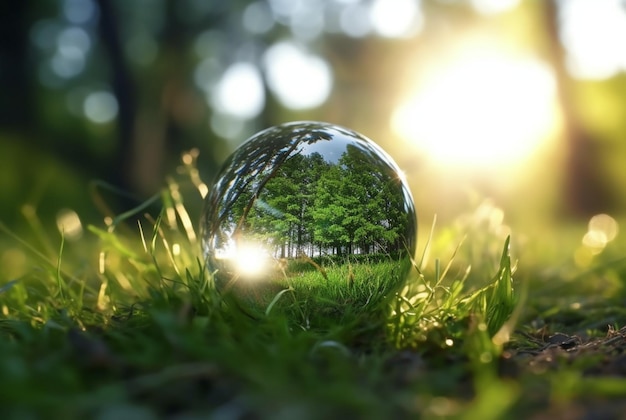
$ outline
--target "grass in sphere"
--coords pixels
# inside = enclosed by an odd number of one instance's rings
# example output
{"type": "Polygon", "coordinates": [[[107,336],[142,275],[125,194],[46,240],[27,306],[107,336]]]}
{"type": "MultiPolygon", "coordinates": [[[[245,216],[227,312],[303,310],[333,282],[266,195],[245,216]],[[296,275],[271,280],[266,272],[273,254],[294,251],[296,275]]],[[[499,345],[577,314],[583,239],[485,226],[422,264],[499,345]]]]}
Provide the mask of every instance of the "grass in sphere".
{"type": "MultiPolygon", "coordinates": [[[[619,321],[625,314],[619,305],[608,308],[589,298],[593,280],[604,278],[602,286],[613,293],[607,299],[621,300],[619,284],[625,265],[617,258],[582,275],[560,278],[528,263],[520,275],[525,281],[513,280],[514,268],[509,251],[511,240],[479,226],[463,240],[463,234],[450,226],[433,229],[400,292],[375,307],[350,305],[373,295],[393,260],[326,268],[328,283],[319,282],[319,273],[310,270],[311,295],[286,293],[275,296],[265,315],[255,321],[223,301],[201,256],[187,202],[200,201],[199,181],[188,158],[182,176],[172,180],[151,204],[160,203],[162,211],[150,216],[147,203],[100,226],[89,226],[82,240],[69,240],[40,225],[35,210],[27,216],[35,235],[25,238],[0,225],[0,246],[4,254],[25,256],[20,277],[0,276],[0,405],[4,418],[85,418],[96,417],[169,418],[190,417],[315,418],[347,416],[357,418],[523,418],[532,413],[589,412],[602,400],[614,408],[626,391],[622,378],[602,374],[599,356],[609,364],[623,344],[619,321]],[[329,322],[328,328],[309,328],[306,320],[317,313],[315,297],[341,301],[339,322],[329,322]],[[349,277],[349,270],[374,278],[371,288],[340,287],[349,277]],[[302,311],[294,317],[280,305],[294,298],[302,311]],[[558,310],[571,307],[572,302],[582,302],[586,313],[558,310]],[[583,301],[575,286],[582,285],[588,299],[583,301]],[[574,334],[587,330],[587,339],[574,334]],[[612,325],[605,337],[600,329],[612,325]],[[556,330],[567,331],[554,339],[556,330]]],[[[5,266],[4,272],[16,272],[18,267],[5,266]]]]}

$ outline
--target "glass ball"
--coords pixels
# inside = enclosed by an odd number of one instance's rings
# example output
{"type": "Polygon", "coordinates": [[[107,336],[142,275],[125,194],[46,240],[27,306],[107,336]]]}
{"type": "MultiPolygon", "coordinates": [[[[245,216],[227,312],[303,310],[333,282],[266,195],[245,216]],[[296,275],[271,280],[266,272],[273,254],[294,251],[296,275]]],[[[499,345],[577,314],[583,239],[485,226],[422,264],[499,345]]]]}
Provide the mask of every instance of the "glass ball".
{"type": "Polygon", "coordinates": [[[287,309],[307,318],[340,316],[347,307],[366,309],[379,307],[404,285],[416,247],[417,223],[413,199],[401,171],[387,153],[369,139],[348,129],[322,122],[295,122],[269,128],[254,135],[239,147],[225,162],[214,182],[206,199],[201,226],[202,249],[217,290],[247,313],[255,317],[271,310],[287,309]]]}

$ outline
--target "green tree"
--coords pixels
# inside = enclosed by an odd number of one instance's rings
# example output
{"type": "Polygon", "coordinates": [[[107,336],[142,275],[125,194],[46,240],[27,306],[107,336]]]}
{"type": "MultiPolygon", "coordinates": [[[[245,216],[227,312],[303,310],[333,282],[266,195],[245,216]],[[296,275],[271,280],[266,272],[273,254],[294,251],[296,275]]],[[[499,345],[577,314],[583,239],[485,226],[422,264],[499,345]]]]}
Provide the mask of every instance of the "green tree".
{"type": "Polygon", "coordinates": [[[282,164],[276,175],[266,186],[262,196],[268,208],[265,214],[264,223],[270,227],[270,231],[274,231],[274,245],[280,247],[280,257],[292,257],[303,246],[305,238],[302,214],[306,206],[305,200],[306,196],[303,181],[306,170],[305,159],[302,155],[298,154],[293,156],[282,164]]]}
{"type": "Polygon", "coordinates": [[[320,248],[332,248],[334,254],[341,254],[343,245],[349,241],[349,237],[345,227],[344,221],[348,215],[348,208],[346,204],[343,200],[344,195],[336,193],[343,190],[345,185],[342,179],[344,174],[340,166],[336,165],[331,167],[322,174],[317,184],[313,211],[312,216],[314,223],[314,236],[316,241],[320,244],[320,248]]]}
{"type": "Polygon", "coordinates": [[[268,181],[255,202],[254,209],[249,216],[253,225],[253,231],[265,233],[265,237],[270,239],[275,248],[276,254],[282,258],[296,256],[301,252],[307,252],[306,248],[313,246],[313,220],[311,211],[317,187],[317,182],[328,165],[319,153],[315,153],[309,156],[295,154],[280,165],[273,177],[268,181]]]}
{"type": "Polygon", "coordinates": [[[354,203],[350,208],[349,216],[344,223],[349,233],[351,242],[349,246],[358,245],[362,253],[370,253],[376,246],[382,250],[391,251],[390,247],[400,238],[407,222],[403,216],[401,186],[393,170],[382,163],[378,167],[372,168],[373,162],[377,162],[377,157],[371,155],[371,152],[349,145],[340,162],[344,172],[344,194],[350,196],[345,200],[354,203]]]}
{"type": "Polygon", "coordinates": [[[306,236],[303,240],[309,245],[308,255],[313,255],[315,244],[315,221],[313,215],[317,190],[319,181],[324,173],[332,166],[325,161],[322,155],[318,153],[313,153],[307,157],[303,165],[301,196],[302,203],[301,212],[301,227],[306,236]]]}
{"type": "Polygon", "coordinates": [[[401,241],[407,222],[403,201],[402,186],[393,169],[384,163],[368,149],[350,145],[336,163],[326,162],[321,154],[304,155],[299,149],[291,147],[284,150],[290,154],[286,158],[272,161],[271,165],[262,165],[253,181],[242,182],[243,190],[237,192],[239,208],[232,211],[233,223],[271,247],[275,256],[283,258],[294,258],[302,253],[313,255],[325,252],[338,255],[349,255],[357,253],[392,252],[401,249],[401,241]],[[250,188],[255,194],[246,193],[250,188]]]}

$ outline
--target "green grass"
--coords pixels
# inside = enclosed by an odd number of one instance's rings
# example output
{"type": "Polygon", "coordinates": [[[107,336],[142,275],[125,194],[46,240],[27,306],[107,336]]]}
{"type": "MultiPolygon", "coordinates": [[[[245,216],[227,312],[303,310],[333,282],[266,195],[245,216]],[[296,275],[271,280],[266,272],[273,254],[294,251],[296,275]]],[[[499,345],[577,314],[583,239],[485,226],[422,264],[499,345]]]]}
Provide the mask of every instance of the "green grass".
{"type": "Polygon", "coordinates": [[[335,265],[324,268],[327,278],[326,280],[318,271],[311,271],[305,272],[300,276],[286,282],[292,287],[302,290],[305,299],[324,300],[342,306],[350,304],[366,307],[379,304],[378,300],[392,294],[404,283],[403,272],[408,272],[401,266],[408,263],[408,261],[390,261],[367,264],[351,264],[335,265]]]}
{"type": "Polygon", "coordinates": [[[406,257],[399,261],[389,258],[385,261],[381,261],[369,264],[365,263],[333,263],[323,266],[297,261],[293,261],[285,272],[277,272],[274,279],[235,278],[223,294],[233,298],[233,303],[249,315],[256,318],[266,316],[273,312],[285,315],[296,328],[307,329],[327,329],[334,324],[357,323],[367,323],[383,325],[389,312],[389,301],[395,298],[397,292],[404,285],[411,266],[410,258],[406,257]]]}
{"type": "Polygon", "coordinates": [[[304,275],[301,293],[279,292],[254,320],[217,292],[199,251],[198,241],[180,190],[194,194],[187,179],[172,180],[161,196],[163,211],[154,217],[145,214],[136,225],[128,220],[144,212],[144,205],[101,226],[90,226],[80,240],[57,239],[31,215],[34,239],[23,240],[4,224],[0,228],[3,271],[0,276],[0,405],[3,418],[325,418],[526,418],[533,413],[569,417],[605,409],[620,414],[620,399],[626,396],[626,385],[616,360],[626,346],[620,336],[626,313],[622,306],[625,265],[617,250],[608,249],[585,269],[576,266],[568,252],[558,265],[545,266],[541,245],[528,262],[511,260],[510,247],[524,248],[475,214],[463,220],[464,225],[437,228],[423,239],[407,280],[390,297],[383,277],[398,268],[393,261],[328,268],[328,284],[313,270],[304,275]],[[372,280],[368,285],[345,286],[348,270],[372,280]]]}

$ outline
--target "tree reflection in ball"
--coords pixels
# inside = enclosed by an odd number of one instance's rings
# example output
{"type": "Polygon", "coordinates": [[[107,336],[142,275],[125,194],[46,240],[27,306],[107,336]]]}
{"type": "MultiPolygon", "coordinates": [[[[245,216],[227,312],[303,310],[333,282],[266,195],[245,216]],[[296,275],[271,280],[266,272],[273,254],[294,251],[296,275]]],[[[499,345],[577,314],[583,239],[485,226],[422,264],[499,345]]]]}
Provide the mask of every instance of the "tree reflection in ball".
{"type": "Polygon", "coordinates": [[[282,290],[289,290],[288,296],[279,296],[284,305],[307,304],[310,311],[321,313],[340,313],[344,305],[373,306],[392,295],[404,283],[415,248],[417,226],[413,200],[400,171],[391,158],[372,141],[353,131],[329,124],[316,122],[296,122],[270,128],[255,135],[238,148],[225,163],[207,197],[201,226],[203,251],[209,268],[214,274],[215,285],[222,294],[233,298],[242,309],[250,314],[262,312],[271,304],[282,290]]]}

